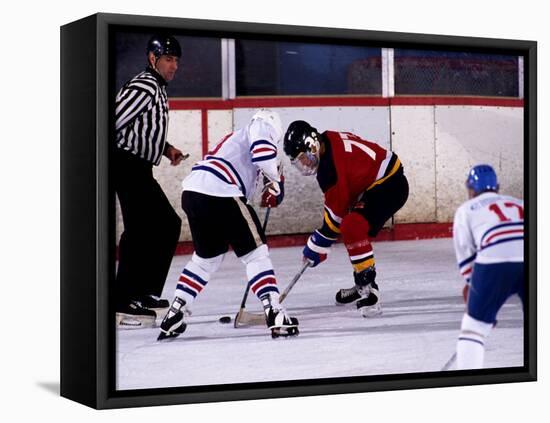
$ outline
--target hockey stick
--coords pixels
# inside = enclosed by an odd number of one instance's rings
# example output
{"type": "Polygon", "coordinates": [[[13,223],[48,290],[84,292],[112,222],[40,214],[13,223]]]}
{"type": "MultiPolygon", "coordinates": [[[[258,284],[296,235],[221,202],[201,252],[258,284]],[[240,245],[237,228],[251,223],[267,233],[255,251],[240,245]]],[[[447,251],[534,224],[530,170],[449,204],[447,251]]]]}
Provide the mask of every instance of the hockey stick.
{"type": "Polygon", "coordinates": [[[457,355],[456,350],[449,359],[441,369],[441,371],[446,371],[450,369],[450,368],[454,363],[456,361],[457,355]]]}
{"type": "Polygon", "coordinates": [[[282,302],[284,301],[290,291],[300,278],[307,268],[311,266],[311,263],[307,260],[303,265],[299,272],[297,273],[293,279],[285,289],[281,295],[279,301],[282,302]]]}
{"type": "MultiPolygon", "coordinates": [[[[235,328],[246,325],[260,325],[265,324],[265,317],[263,313],[259,314],[246,312],[243,307],[236,316],[234,324],[235,328]]],[[[279,302],[283,302],[283,301],[287,296],[290,291],[300,278],[305,271],[311,264],[310,262],[306,262],[288,285],[280,296],[279,302]]]]}
{"type": "Polygon", "coordinates": [[[265,234],[269,217],[271,211],[271,207],[268,207],[266,211],[266,215],[265,215],[263,224],[262,229],[263,233],[265,234]]]}
{"type": "MultiPolygon", "coordinates": [[[[257,320],[260,320],[256,317],[250,317],[253,316],[258,316],[253,314],[245,312],[245,306],[250,288],[249,282],[247,282],[245,291],[241,303],[240,308],[234,319],[234,327],[237,328],[241,324],[258,324],[266,322],[264,316],[260,316],[262,319],[260,323],[256,323],[257,320]]],[[[271,208],[267,208],[262,228],[264,235],[266,230],[271,208]]]]}

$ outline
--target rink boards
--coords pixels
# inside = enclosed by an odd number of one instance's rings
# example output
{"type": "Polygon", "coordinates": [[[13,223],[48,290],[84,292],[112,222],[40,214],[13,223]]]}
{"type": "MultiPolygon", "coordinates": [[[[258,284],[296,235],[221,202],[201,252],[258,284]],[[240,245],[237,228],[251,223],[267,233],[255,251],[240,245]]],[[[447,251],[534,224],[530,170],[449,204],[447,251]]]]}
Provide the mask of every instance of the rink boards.
{"type": "MultiPolygon", "coordinates": [[[[172,100],[168,138],[170,142],[190,155],[189,159],[175,168],[165,160],[155,170],[155,175],[173,206],[183,219],[180,241],[190,241],[190,232],[180,205],[181,182],[204,153],[213,147],[228,133],[245,125],[258,108],[268,106],[280,113],[284,128],[294,119],[305,119],[322,131],[327,129],[353,132],[395,151],[400,157],[410,184],[410,196],[406,206],[395,215],[395,223],[450,222],[457,206],[466,199],[464,183],[466,173],[471,166],[482,162],[491,164],[499,174],[502,191],[517,197],[523,197],[523,104],[521,100],[456,98],[417,98],[392,100],[366,97],[330,98],[284,98],[280,99],[256,98],[231,102],[172,100]]],[[[286,186],[286,200],[272,216],[268,232],[272,234],[286,234],[311,232],[319,225],[322,206],[322,196],[314,177],[303,177],[291,166],[281,150],[279,154],[285,166],[286,186]]],[[[117,219],[117,234],[123,229],[119,213],[117,219]]]]}

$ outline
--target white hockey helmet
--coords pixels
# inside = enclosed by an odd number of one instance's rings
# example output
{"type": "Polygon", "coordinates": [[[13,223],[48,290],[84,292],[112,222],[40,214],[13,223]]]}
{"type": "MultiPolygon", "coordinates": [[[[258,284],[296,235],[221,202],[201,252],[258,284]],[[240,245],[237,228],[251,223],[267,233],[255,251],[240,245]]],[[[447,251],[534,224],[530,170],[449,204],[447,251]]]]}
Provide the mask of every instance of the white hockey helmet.
{"type": "Polygon", "coordinates": [[[281,139],[283,135],[283,131],[282,124],[280,117],[278,113],[272,110],[263,108],[257,111],[252,118],[251,121],[252,122],[257,119],[259,119],[263,121],[271,127],[273,131],[274,140],[278,143],[281,139]]]}

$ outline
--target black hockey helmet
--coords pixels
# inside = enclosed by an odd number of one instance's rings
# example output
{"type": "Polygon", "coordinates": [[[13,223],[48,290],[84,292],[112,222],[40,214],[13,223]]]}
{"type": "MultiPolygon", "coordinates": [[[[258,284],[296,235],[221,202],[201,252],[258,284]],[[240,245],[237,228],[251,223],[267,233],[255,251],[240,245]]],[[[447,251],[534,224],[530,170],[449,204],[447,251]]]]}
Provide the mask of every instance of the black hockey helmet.
{"type": "Polygon", "coordinates": [[[181,47],[179,43],[175,37],[167,35],[153,35],[150,39],[147,45],[146,54],[148,55],[151,51],[157,59],[162,55],[169,55],[179,57],[182,55],[181,47]]]}
{"type": "Polygon", "coordinates": [[[306,122],[298,119],[290,124],[284,136],[284,152],[291,160],[296,158],[300,153],[309,151],[311,147],[310,139],[319,142],[319,135],[317,129],[306,122]]]}
{"type": "Polygon", "coordinates": [[[320,135],[317,130],[305,121],[298,120],[291,123],[286,132],[284,138],[284,152],[289,157],[292,164],[297,167],[300,172],[304,175],[312,175],[316,173],[319,164],[320,156],[320,135]]]}

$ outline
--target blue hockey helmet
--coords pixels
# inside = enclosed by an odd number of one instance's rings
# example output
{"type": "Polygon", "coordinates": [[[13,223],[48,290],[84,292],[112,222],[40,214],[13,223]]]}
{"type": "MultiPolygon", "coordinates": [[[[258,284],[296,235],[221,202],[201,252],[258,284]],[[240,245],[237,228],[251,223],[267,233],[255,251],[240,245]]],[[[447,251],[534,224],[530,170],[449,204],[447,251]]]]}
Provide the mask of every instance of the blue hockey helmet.
{"type": "Polygon", "coordinates": [[[466,183],[466,187],[471,190],[477,195],[487,191],[491,191],[498,192],[499,186],[497,176],[494,170],[491,166],[486,164],[474,166],[469,172],[468,177],[466,183]]]}

